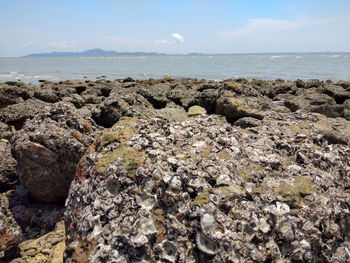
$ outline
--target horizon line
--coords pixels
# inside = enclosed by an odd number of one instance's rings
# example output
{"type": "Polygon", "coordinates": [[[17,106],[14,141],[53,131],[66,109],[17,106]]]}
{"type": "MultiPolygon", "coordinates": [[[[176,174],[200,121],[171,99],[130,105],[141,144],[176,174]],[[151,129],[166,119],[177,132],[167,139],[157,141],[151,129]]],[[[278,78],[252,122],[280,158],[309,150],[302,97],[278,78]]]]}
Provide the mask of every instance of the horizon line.
{"type": "MultiPolygon", "coordinates": [[[[33,53],[21,56],[0,56],[0,58],[46,58],[50,57],[51,58],[56,56],[50,56],[50,54],[57,53],[70,53],[74,54],[83,53],[87,51],[100,50],[106,52],[112,52],[121,53],[120,55],[116,54],[115,56],[77,56],[74,58],[94,57],[98,58],[107,57],[117,57],[134,56],[138,56],[142,57],[143,55],[137,53],[144,53],[145,55],[158,56],[210,56],[241,55],[258,55],[281,54],[323,54],[327,53],[329,54],[334,53],[343,54],[350,53],[350,51],[293,51],[271,52],[246,52],[224,53],[204,53],[200,52],[178,53],[167,53],[152,51],[147,52],[145,51],[134,51],[136,52],[129,51],[125,51],[104,50],[96,48],[97,49],[92,49],[81,51],[57,51],[37,53],[33,53]],[[44,56],[46,54],[49,56],[44,56]]],[[[67,57],[72,57],[68,56],[61,55],[63,56],[57,56],[62,58],[67,57]]]]}

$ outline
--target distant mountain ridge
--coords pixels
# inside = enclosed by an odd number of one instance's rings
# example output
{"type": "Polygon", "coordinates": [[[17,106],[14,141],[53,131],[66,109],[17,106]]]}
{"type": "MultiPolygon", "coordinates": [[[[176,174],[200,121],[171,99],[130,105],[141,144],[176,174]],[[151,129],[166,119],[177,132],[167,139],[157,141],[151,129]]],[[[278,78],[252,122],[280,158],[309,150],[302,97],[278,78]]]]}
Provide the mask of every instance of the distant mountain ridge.
{"type": "Polygon", "coordinates": [[[108,57],[127,56],[161,56],[168,55],[164,53],[148,52],[123,52],[111,51],[107,51],[100,49],[90,49],[92,50],[88,50],[81,52],[58,52],[42,53],[30,54],[23,57],[108,57]]]}

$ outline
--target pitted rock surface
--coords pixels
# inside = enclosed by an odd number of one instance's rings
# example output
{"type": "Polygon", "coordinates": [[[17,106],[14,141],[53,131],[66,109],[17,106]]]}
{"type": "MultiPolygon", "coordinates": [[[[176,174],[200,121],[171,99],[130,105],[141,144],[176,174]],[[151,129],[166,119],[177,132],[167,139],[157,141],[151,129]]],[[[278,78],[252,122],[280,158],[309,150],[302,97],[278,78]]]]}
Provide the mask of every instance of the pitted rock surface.
{"type": "Polygon", "coordinates": [[[63,103],[57,103],[48,112],[37,116],[31,120],[27,120],[23,128],[14,135],[12,139],[12,150],[18,162],[18,176],[20,181],[36,199],[45,202],[51,202],[64,201],[67,195],[68,189],[75,173],[76,164],[84,153],[88,145],[92,143],[94,132],[97,130],[92,121],[84,119],[78,115],[73,107],[63,103]]]}
{"type": "Polygon", "coordinates": [[[16,170],[17,163],[16,161],[12,156],[11,151],[11,147],[10,143],[6,140],[0,139],[0,193],[1,193],[14,188],[18,181],[16,170]]]}
{"type": "Polygon", "coordinates": [[[8,258],[11,258],[12,251],[11,250],[15,249],[20,242],[22,237],[22,232],[14,217],[12,212],[9,207],[9,201],[7,193],[1,193],[0,196],[0,261],[2,262],[8,258]]]}
{"type": "Polygon", "coordinates": [[[293,113],[279,113],[273,112],[266,115],[262,123],[255,127],[244,129],[230,125],[223,117],[215,115],[203,115],[180,122],[159,118],[145,120],[138,118],[123,118],[110,129],[101,133],[85,154],[79,165],[66,202],[66,245],[65,262],[274,262],[349,262],[350,222],[350,150],[347,145],[330,143],[325,136],[318,132],[317,125],[320,121],[319,115],[299,112],[293,113]]]}

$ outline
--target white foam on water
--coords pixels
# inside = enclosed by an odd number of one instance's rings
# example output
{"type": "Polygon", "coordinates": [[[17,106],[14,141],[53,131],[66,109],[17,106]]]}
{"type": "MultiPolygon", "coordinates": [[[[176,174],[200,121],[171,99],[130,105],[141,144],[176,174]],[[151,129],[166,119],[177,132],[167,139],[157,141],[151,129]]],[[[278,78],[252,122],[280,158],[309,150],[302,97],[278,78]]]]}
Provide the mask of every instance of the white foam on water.
{"type": "Polygon", "coordinates": [[[288,57],[286,56],[281,56],[275,55],[277,56],[271,56],[270,59],[283,58],[288,57]]]}

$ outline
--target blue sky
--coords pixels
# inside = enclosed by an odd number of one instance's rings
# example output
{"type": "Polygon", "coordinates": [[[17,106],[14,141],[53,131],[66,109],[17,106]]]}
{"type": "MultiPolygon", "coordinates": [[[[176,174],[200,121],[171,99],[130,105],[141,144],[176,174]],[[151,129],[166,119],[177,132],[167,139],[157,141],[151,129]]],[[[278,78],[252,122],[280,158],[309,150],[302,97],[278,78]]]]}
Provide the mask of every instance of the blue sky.
{"type": "Polygon", "coordinates": [[[179,0],[175,1],[157,0],[136,0],[132,1],[106,0],[0,0],[0,56],[21,56],[29,53],[59,51],[81,51],[94,48],[121,51],[150,51],[172,53],[187,53],[194,52],[217,53],[298,52],[350,51],[350,0],[206,0],[179,0]]]}

